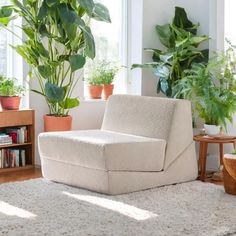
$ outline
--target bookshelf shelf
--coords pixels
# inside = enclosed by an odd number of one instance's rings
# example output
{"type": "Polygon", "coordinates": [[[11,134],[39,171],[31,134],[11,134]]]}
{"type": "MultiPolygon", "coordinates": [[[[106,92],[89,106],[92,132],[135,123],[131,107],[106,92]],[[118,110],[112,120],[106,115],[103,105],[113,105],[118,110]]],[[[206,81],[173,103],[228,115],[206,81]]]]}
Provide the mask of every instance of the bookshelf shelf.
{"type": "Polygon", "coordinates": [[[21,143],[23,144],[16,143],[12,144],[0,145],[0,149],[7,148],[11,148],[24,146],[28,146],[32,145],[32,142],[28,142],[26,143],[21,143]]]}
{"type": "MultiPolygon", "coordinates": [[[[29,109],[26,109],[22,110],[17,110],[11,111],[6,110],[2,111],[0,109],[0,128],[1,132],[5,132],[3,131],[10,128],[16,129],[22,127],[26,127],[27,133],[27,142],[23,143],[4,144],[0,145],[0,151],[4,150],[2,149],[8,149],[13,150],[11,149],[25,150],[25,166],[16,167],[0,168],[0,174],[3,174],[8,172],[21,171],[34,168],[35,164],[35,114],[34,110],[29,109]]],[[[16,166],[18,165],[13,165],[16,166]]]]}

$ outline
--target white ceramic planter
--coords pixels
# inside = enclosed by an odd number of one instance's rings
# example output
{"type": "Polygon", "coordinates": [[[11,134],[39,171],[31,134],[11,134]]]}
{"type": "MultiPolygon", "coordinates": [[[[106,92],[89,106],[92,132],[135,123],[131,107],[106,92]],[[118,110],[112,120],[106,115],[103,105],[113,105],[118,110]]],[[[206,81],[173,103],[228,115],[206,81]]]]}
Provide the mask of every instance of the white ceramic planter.
{"type": "Polygon", "coordinates": [[[210,125],[204,124],[204,128],[207,135],[211,136],[215,136],[220,134],[221,127],[219,126],[214,125],[210,125]]]}

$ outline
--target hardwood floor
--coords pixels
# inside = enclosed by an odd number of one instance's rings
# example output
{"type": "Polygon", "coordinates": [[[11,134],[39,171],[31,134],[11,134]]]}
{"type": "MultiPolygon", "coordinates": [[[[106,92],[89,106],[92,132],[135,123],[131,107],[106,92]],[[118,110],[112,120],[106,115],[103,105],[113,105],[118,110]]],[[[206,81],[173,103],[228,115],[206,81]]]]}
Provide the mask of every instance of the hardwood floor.
{"type": "Polygon", "coordinates": [[[11,182],[22,181],[32,179],[38,178],[42,177],[41,169],[39,168],[33,168],[35,169],[23,170],[25,171],[20,171],[5,173],[1,173],[0,176],[0,184],[3,183],[11,182]]]}
{"type": "MultiPolygon", "coordinates": [[[[3,183],[12,182],[21,181],[38,178],[42,177],[41,169],[40,168],[36,168],[34,169],[33,169],[21,171],[16,172],[12,173],[4,173],[0,174],[0,184],[3,183]]],[[[214,181],[210,178],[206,178],[205,182],[207,182],[219,185],[223,185],[223,182],[221,181],[214,181]]]]}

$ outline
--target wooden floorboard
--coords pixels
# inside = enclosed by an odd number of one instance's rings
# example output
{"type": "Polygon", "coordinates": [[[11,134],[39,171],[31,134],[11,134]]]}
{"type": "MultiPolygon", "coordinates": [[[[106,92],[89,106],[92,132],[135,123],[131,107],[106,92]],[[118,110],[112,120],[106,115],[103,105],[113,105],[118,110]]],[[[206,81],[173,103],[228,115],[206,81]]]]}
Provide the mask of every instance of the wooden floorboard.
{"type": "MultiPolygon", "coordinates": [[[[41,169],[39,168],[34,168],[36,169],[31,169],[22,171],[18,171],[13,173],[4,173],[0,174],[0,184],[3,183],[11,182],[22,181],[31,179],[40,178],[42,177],[41,169]]],[[[223,182],[221,181],[215,181],[210,178],[207,178],[204,182],[211,183],[219,185],[223,185],[223,182]]]]}
{"type": "Polygon", "coordinates": [[[11,182],[22,181],[32,179],[38,178],[42,177],[41,169],[39,168],[33,168],[35,169],[24,170],[13,172],[5,173],[1,173],[0,176],[0,184],[3,183],[11,182]]]}

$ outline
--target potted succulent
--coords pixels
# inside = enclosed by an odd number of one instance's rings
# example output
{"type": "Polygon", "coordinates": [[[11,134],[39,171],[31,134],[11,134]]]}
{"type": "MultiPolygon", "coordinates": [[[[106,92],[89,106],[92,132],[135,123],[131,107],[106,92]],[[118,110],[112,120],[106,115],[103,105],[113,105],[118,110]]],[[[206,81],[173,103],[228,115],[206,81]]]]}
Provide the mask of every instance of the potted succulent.
{"type": "Polygon", "coordinates": [[[49,114],[44,116],[45,126],[45,131],[53,131],[70,130],[72,118],[69,115],[70,109],[77,107],[80,103],[78,97],[73,97],[73,91],[77,84],[79,78],[76,74],[77,71],[83,68],[88,58],[94,59],[95,55],[95,44],[93,35],[89,26],[90,18],[101,21],[110,22],[110,18],[108,10],[105,6],[92,0],[82,0],[72,1],[66,0],[62,1],[52,0],[41,0],[37,1],[27,0],[22,1],[16,0],[10,0],[12,5],[5,6],[0,9],[0,22],[1,26],[9,31],[8,25],[10,21],[18,17],[23,18],[22,30],[28,38],[23,41],[23,45],[16,46],[15,49],[30,65],[32,69],[29,74],[32,78],[36,78],[38,82],[37,88],[32,90],[44,97],[49,109],[49,114]]]}
{"type": "Polygon", "coordinates": [[[207,65],[201,64],[194,64],[191,69],[185,71],[185,77],[181,80],[177,82],[174,89],[177,91],[176,97],[185,98],[192,101],[194,111],[199,117],[203,119],[205,123],[204,127],[207,134],[213,136],[219,134],[222,126],[226,129],[226,125],[227,120],[231,122],[233,121],[232,117],[236,111],[236,81],[234,78],[236,74],[236,65],[235,58],[236,54],[234,49],[231,45],[225,53],[218,52],[210,59],[207,65]]]}
{"type": "Polygon", "coordinates": [[[2,109],[7,110],[18,110],[20,105],[21,98],[20,96],[24,94],[25,90],[24,86],[18,85],[17,83],[17,79],[13,78],[7,78],[3,76],[0,76],[0,98],[2,109]]]}

